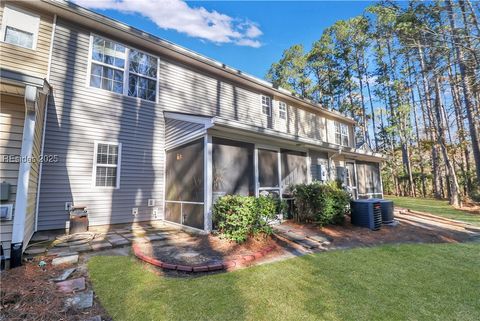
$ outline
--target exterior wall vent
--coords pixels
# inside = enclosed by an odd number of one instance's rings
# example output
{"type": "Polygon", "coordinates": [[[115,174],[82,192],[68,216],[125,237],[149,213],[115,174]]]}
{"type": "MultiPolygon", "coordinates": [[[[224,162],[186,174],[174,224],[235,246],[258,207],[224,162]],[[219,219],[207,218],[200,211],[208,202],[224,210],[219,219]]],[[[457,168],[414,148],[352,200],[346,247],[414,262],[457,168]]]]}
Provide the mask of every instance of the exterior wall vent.
{"type": "Polygon", "coordinates": [[[13,206],[13,204],[3,204],[1,205],[0,206],[0,219],[3,221],[12,220],[13,206]]]}

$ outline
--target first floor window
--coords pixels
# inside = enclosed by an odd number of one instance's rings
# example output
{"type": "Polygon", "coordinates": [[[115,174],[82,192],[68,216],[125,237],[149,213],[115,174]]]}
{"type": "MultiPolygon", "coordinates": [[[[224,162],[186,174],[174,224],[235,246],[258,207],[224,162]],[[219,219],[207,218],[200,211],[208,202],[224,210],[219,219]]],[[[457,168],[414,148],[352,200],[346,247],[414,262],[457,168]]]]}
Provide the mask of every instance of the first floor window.
{"type": "Polygon", "coordinates": [[[121,144],[115,143],[95,143],[94,175],[95,179],[95,187],[111,187],[118,188],[119,184],[119,167],[121,152],[121,144]]]}
{"type": "Polygon", "coordinates": [[[262,112],[264,115],[271,116],[271,97],[262,95],[262,112]]]}
{"type": "Polygon", "coordinates": [[[282,119],[286,120],[287,118],[287,107],[286,103],[282,102],[279,102],[279,118],[282,119]]]}
{"type": "Polygon", "coordinates": [[[348,125],[337,122],[335,122],[335,143],[339,145],[345,146],[349,146],[349,134],[348,125]]]}

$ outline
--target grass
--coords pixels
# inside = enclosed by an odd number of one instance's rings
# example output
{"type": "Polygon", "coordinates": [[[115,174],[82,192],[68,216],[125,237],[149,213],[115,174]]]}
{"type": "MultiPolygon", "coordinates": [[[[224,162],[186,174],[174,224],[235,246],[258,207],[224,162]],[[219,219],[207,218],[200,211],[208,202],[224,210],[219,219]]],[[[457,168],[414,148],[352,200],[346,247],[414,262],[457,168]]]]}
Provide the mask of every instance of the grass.
{"type": "Polygon", "coordinates": [[[88,265],[94,289],[102,304],[114,320],[354,320],[480,320],[480,243],[427,245],[413,244],[395,245],[328,252],[300,257],[232,272],[192,278],[174,278],[157,275],[143,264],[131,257],[93,257],[88,265]]]}
{"type": "Polygon", "coordinates": [[[405,197],[387,196],[384,198],[388,199],[393,200],[395,205],[401,207],[419,211],[428,212],[435,215],[442,216],[448,218],[463,221],[480,227],[480,214],[474,214],[464,211],[456,209],[450,205],[449,205],[447,201],[431,199],[405,197]]]}

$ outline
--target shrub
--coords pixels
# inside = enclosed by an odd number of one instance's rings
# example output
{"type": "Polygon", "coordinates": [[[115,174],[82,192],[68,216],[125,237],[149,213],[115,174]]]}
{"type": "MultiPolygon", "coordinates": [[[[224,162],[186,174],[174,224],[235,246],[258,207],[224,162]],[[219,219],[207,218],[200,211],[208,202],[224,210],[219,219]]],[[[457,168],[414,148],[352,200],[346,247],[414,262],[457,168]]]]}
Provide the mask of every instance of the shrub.
{"type": "Polygon", "coordinates": [[[217,200],[213,207],[213,220],[216,227],[221,234],[228,239],[233,240],[239,243],[246,241],[249,236],[260,233],[271,234],[272,230],[268,223],[271,219],[275,218],[277,205],[277,201],[270,197],[261,196],[257,198],[250,196],[226,195],[217,200]]]}
{"type": "Polygon", "coordinates": [[[344,220],[344,216],[348,211],[348,207],[350,200],[350,194],[344,190],[335,183],[331,183],[323,184],[319,182],[314,182],[310,184],[302,184],[296,185],[293,191],[295,202],[295,212],[294,219],[299,222],[314,222],[321,225],[332,224],[342,224],[344,220]]]}

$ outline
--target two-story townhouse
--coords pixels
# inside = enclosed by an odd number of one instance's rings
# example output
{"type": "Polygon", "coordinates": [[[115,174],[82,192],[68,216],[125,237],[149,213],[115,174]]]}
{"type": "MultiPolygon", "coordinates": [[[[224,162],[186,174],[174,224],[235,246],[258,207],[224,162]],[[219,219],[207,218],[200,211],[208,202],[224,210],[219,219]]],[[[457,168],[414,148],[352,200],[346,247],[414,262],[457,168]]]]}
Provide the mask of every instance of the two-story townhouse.
{"type": "Polygon", "coordinates": [[[70,203],[88,206],[90,225],[104,225],[154,220],[163,220],[199,230],[209,231],[212,227],[211,209],[216,197],[227,194],[259,195],[268,193],[288,198],[289,186],[295,183],[341,179],[356,197],[382,196],[379,168],[383,156],[368,151],[355,149],[353,120],[293,95],[266,82],[159,38],[67,2],[45,0],[30,4],[36,10],[50,12],[55,20],[48,73],[52,91],[48,104],[43,155],[59,158],[57,162],[42,162],[41,167],[42,174],[34,228],[38,230],[66,229],[69,219],[66,209],[70,203]]]}

